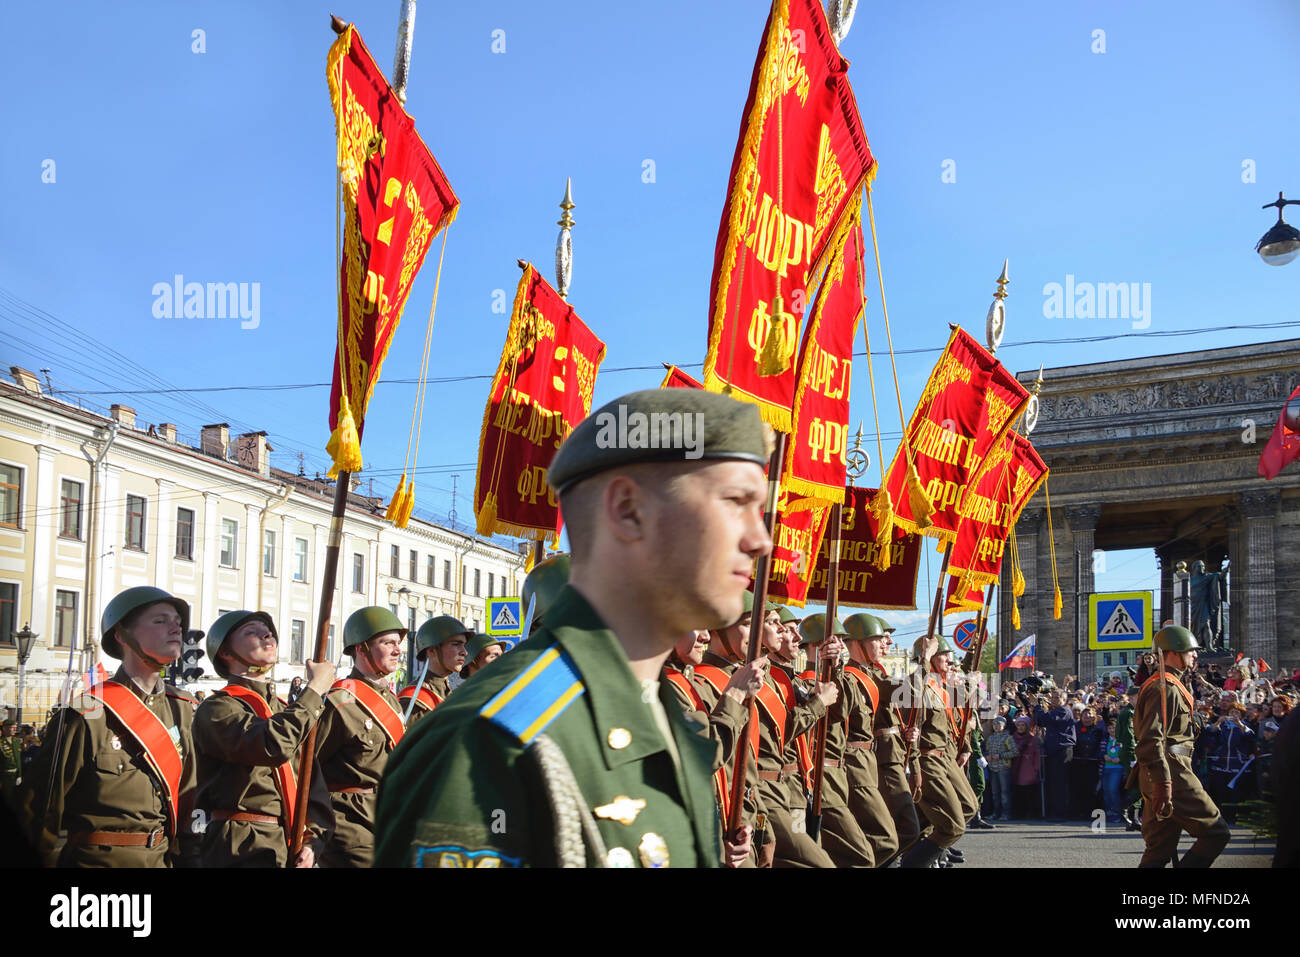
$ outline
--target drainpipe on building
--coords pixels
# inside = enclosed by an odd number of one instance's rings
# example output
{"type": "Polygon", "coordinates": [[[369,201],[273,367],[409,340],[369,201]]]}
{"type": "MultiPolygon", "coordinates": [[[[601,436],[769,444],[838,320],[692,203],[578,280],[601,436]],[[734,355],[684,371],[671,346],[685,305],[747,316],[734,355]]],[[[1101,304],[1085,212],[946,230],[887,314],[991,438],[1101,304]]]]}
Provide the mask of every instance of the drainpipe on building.
{"type": "Polygon", "coordinates": [[[464,558],[474,548],[475,540],[471,537],[466,539],[465,548],[457,552],[456,585],[457,589],[456,608],[456,618],[463,623],[462,612],[462,598],[466,584],[463,570],[464,566],[463,562],[464,558]]]}
{"type": "MultiPolygon", "coordinates": [[[[102,525],[104,518],[99,507],[99,482],[100,468],[114,442],[119,430],[119,424],[113,421],[108,427],[107,440],[92,464],[90,479],[89,507],[91,516],[84,587],[86,595],[83,655],[88,649],[91,659],[82,663],[92,669],[98,657],[95,641],[96,617],[96,592],[95,588],[96,574],[99,568],[99,550],[102,537],[102,525]]],[[[70,651],[70,662],[75,651],[75,646],[70,651]]]]}
{"type": "MultiPolygon", "coordinates": [[[[286,484],[282,486],[282,491],[278,498],[273,497],[269,498],[260,515],[259,522],[258,542],[262,544],[263,554],[265,549],[265,534],[267,519],[270,513],[283,505],[291,494],[291,487],[286,484]]],[[[257,596],[256,611],[263,611],[263,594],[265,574],[262,568],[258,574],[257,596]]],[[[282,547],[286,547],[288,543],[282,543],[282,547]]]]}

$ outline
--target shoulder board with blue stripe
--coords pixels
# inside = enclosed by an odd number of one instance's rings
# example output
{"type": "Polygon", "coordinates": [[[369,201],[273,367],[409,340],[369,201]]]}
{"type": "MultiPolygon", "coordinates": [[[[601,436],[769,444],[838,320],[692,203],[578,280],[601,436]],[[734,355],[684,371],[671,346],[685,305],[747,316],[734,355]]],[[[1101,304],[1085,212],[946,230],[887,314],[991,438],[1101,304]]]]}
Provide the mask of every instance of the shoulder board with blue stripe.
{"type": "Polygon", "coordinates": [[[570,658],[557,644],[553,644],[481,709],[480,716],[492,721],[526,746],[585,691],[581,677],[570,658]]]}

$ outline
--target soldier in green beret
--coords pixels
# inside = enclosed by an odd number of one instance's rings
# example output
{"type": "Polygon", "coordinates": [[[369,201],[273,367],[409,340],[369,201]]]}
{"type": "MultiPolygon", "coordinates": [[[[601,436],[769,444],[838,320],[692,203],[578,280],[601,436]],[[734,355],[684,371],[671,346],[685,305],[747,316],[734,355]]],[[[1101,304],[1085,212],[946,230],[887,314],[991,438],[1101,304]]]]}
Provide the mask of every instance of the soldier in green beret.
{"type": "Polygon", "coordinates": [[[662,665],[679,636],[693,628],[721,628],[738,619],[754,559],[772,549],[762,518],[767,437],[756,407],[710,392],[672,389],[632,393],[602,407],[576,426],[557,452],[547,478],[558,493],[572,548],[569,583],[545,610],[542,626],[413,729],[391,758],[381,789],[375,864],[429,866],[721,866],[723,850],[710,780],[716,748],[683,713],[671,689],[660,684],[662,665]]]}
{"type": "Polygon", "coordinates": [[[369,867],[373,854],[373,828],[376,792],[390,753],[404,735],[401,706],[387,679],[400,666],[407,629],[388,608],[370,605],[351,613],[343,629],[343,649],[353,657],[354,668],[347,678],[336,681],[325,697],[326,708],[316,740],[316,759],[329,791],[335,826],[321,856],[321,867],[369,867]]]}
{"type": "MultiPolygon", "coordinates": [[[[201,860],[204,867],[286,867],[289,863],[289,846],[297,797],[297,773],[303,743],[325,709],[323,697],[336,676],[333,663],[307,661],[305,667],[307,682],[293,703],[287,704],[277,696],[270,676],[278,659],[278,632],[269,613],[238,609],[221,615],[208,630],[204,645],[215,672],[229,684],[205,698],[195,713],[194,724],[200,783],[197,803],[204,825],[201,860]]],[[[313,868],[333,824],[329,795],[317,764],[308,791],[308,838],[291,865],[297,868],[313,868]]]]}
{"type": "Polygon", "coordinates": [[[1153,642],[1157,654],[1162,656],[1163,666],[1142,685],[1135,711],[1137,776],[1145,802],[1142,820],[1142,835],[1147,848],[1138,866],[1160,868],[1176,857],[1179,838],[1184,830],[1197,839],[1177,864],[1181,867],[1210,867],[1231,838],[1230,828],[1192,770],[1194,698],[1178,675],[1195,669],[1199,643],[1188,629],[1174,625],[1160,629],[1153,642]]]}
{"type": "Polygon", "coordinates": [[[47,865],[65,867],[150,867],[193,866],[198,849],[198,838],[190,827],[196,782],[196,763],[192,733],[194,698],[162,680],[162,672],[180,657],[190,615],[189,604],[159,588],[139,586],[124,590],[107,605],[100,622],[102,651],[123,662],[112,678],[58,710],[45,729],[44,745],[24,776],[19,802],[33,841],[47,865]],[[54,851],[58,835],[66,827],[68,839],[60,852],[54,851]]]}
{"type": "Polygon", "coordinates": [[[449,679],[452,673],[459,672],[466,664],[468,643],[475,633],[453,616],[444,615],[426,621],[417,632],[415,649],[425,677],[420,682],[404,688],[397,694],[403,715],[409,711],[408,728],[429,714],[451,694],[449,679]]]}

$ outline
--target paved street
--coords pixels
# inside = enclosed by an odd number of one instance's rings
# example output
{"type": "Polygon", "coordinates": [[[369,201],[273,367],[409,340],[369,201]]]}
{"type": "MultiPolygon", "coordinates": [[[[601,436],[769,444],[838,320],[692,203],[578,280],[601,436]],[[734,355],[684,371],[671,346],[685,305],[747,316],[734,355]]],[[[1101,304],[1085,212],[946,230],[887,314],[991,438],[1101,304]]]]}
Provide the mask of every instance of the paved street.
{"type": "MultiPolygon", "coordinates": [[[[1038,821],[998,822],[996,831],[969,831],[958,844],[969,862],[961,867],[1022,868],[1052,867],[1113,868],[1136,868],[1143,849],[1140,833],[1126,833],[1122,827],[1095,832],[1084,823],[1049,824],[1038,821]]],[[[1234,828],[1232,841],[1217,861],[1214,867],[1270,867],[1274,850],[1273,842],[1254,842],[1252,832],[1243,828],[1234,828]]],[[[1192,842],[1185,834],[1179,846],[1180,853],[1185,852],[1192,842]]]]}

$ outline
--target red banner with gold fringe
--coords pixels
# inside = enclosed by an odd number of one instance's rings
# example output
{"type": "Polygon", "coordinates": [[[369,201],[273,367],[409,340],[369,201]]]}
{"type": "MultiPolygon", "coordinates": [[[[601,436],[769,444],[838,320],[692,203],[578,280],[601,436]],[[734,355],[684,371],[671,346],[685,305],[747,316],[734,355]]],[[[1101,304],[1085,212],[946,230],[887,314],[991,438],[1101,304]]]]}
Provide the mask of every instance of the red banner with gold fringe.
{"type": "Polygon", "coordinates": [[[782,486],[795,493],[831,503],[843,502],[847,477],[847,449],[853,340],[865,306],[864,279],[864,245],[860,218],[861,196],[856,197],[828,258],[829,268],[816,296],[800,356],[794,407],[794,435],[786,456],[782,486]]]}
{"type": "Polygon", "coordinates": [[[483,419],[474,500],[478,534],[500,533],[539,540],[549,537],[557,541],[561,522],[557,495],[546,480],[546,472],[561,442],[590,412],[596,374],[605,355],[605,346],[530,263],[519,281],[503,352],[492,385],[483,419]]]}
{"type": "Polygon", "coordinates": [[[1023,410],[1029,394],[1011,373],[966,332],[955,325],[944,350],[929,378],[907,428],[906,441],[900,444],[883,483],[890,497],[896,522],[906,530],[950,541],[956,538],[961,518],[961,504],[973,477],[978,476],[985,457],[1023,410]],[[918,514],[915,488],[917,482],[934,509],[928,526],[918,514]],[[918,482],[909,479],[908,449],[918,482]]]}
{"type": "MultiPolygon", "coordinates": [[[[922,543],[921,537],[893,527],[888,561],[883,561],[877,541],[878,527],[872,504],[878,490],[854,486],[846,489],[846,499],[841,511],[841,542],[837,599],[840,605],[882,609],[914,609],[916,587],[922,543]],[[880,564],[889,566],[882,572],[880,564]]],[[[826,602],[829,577],[829,537],[821,536],[817,560],[807,596],[808,601],[818,603],[826,602]]]]}
{"type": "Polygon", "coordinates": [[[676,366],[666,364],[666,374],[659,388],[683,388],[704,389],[703,384],[676,366]]]}
{"type": "Polygon", "coordinates": [[[808,599],[808,590],[816,555],[821,548],[830,507],[813,499],[799,497],[783,489],[779,495],[768,589],[768,597],[772,601],[801,608],[808,599]]]}
{"type": "Polygon", "coordinates": [[[711,287],[708,344],[703,376],[706,388],[719,392],[730,383],[733,397],[758,404],[764,419],[780,431],[791,432],[795,387],[794,358],[810,278],[851,200],[876,169],[846,73],[848,64],[838,52],[819,0],[774,0],[751,80],[717,240],[711,287]]]}
{"type": "Polygon", "coordinates": [[[337,349],[330,400],[330,475],[361,468],[360,438],[369,401],[413,282],[435,236],[455,218],[459,202],[443,173],[353,27],[349,26],[329,49],[327,74],[337,133],[337,159],[344,210],[337,349]]]}

